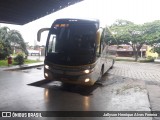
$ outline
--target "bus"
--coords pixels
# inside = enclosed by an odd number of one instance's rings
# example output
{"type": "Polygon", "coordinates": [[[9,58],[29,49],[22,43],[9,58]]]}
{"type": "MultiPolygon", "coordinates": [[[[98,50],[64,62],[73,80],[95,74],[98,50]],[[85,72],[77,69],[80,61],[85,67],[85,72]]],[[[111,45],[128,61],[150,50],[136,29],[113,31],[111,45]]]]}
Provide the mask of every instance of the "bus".
{"type": "Polygon", "coordinates": [[[109,44],[105,42],[104,41],[104,29],[100,27],[100,23],[99,20],[79,19],[58,19],[53,22],[51,28],[43,28],[38,31],[37,36],[37,40],[40,41],[41,36],[41,32],[48,31],[48,35],[46,43],[45,55],[44,66],[44,76],[46,80],[60,81],[63,83],[69,83],[74,84],[85,85],[89,86],[93,85],[96,81],[101,79],[102,75],[108,70],[113,67],[115,56],[112,51],[109,50],[109,44]]]}

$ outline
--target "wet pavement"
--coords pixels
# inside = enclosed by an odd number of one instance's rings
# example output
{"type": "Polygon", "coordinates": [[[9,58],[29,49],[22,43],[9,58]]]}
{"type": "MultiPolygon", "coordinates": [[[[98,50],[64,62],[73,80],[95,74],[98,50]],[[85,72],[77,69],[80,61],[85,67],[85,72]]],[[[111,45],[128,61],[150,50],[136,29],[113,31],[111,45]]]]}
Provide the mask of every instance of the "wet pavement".
{"type": "Polygon", "coordinates": [[[120,61],[122,62],[116,61],[116,65],[115,63],[114,69],[110,70],[109,73],[111,74],[127,77],[139,80],[142,80],[146,82],[148,81],[149,82],[158,82],[159,84],[160,80],[160,64],[152,63],[147,63],[131,62],[126,62],[120,61]]]}
{"type": "MultiPolygon", "coordinates": [[[[150,111],[150,104],[148,98],[147,90],[144,81],[131,78],[114,74],[113,75],[113,71],[118,68],[117,67],[119,63],[117,63],[113,69],[109,71],[109,74],[105,74],[101,81],[100,81],[93,86],[89,87],[80,86],[76,85],[63,84],[57,81],[52,82],[44,80],[43,73],[43,67],[40,67],[29,69],[17,71],[0,71],[0,86],[1,84],[0,91],[0,111],[96,111],[150,111]]],[[[41,118],[41,119],[46,120],[51,120],[49,119],[56,120],[81,120],[79,119],[88,120],[129,120],[127,119],[134,120],[151,120],[151,117],[130,117],[132,118],[124,117],[115,117],[111,118],[107,117],[56,117],[52,118],[41,118]]],[[[6,119],[17,120],[17,118],[3,118],[6,119]]],[[[32,118],[32,119],[39,120],[40,118],[32,118]]]]}
{"type": "MultiPolygon", "coordinates": [[[[109,71],[110,74],[119,75],[124,77],[128,77],[137,80],[141,80],[145,82],[146,88],[148,92],[148,96],[152,112],[153,111],[160,111],[160,78],[160,64],[159,62],[153,63],[146,63],[128,62],[119,62],[117,61],[113,69],[109,71]]],[[[160,117],[154,117],[153,120],[160,120],[160,117]]]]}

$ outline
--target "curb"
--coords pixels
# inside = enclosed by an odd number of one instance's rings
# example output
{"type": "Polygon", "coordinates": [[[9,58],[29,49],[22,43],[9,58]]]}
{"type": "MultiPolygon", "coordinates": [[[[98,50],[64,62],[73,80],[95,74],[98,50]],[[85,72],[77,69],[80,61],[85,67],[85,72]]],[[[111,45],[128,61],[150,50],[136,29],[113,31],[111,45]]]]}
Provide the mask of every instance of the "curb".
{"type": "Polygon", "coordinates": [[[155,59],[154,62],[156,63],[160,63],[160,59],[155,59]]]}
{"type": "Polygon", "coordinates": [[[38,67],[40,67],[44,65],[43,63],[39,64],[35,64],[33,65],[29,64],[20,66],[15,66],[15,68],[3,68],[4,70],[2,71],[10,71],[21,70],[33,68],[38,67]]]}

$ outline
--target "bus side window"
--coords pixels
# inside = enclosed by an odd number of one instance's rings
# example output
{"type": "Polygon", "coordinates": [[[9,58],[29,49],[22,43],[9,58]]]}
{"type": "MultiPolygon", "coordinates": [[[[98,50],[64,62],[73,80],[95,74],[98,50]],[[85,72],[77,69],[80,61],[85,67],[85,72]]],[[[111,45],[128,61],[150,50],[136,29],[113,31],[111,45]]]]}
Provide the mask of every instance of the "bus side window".
{"type": "Polygon", "coordinates": [[[55,52],[56,39],[56,35],[51,35],[49,40],[48,47],[48,52],[51,53],[55,52]]]}
{"type": "Polygon", "coordinates": [[[96,34],[96,55],[99,56],[101,52],[101,45],[100,47],[101,41],[100,42],[101,39],[101,31],[99,29],[96,34]]]}
{"type": "Polygon", "coordinates": [[[101,27],[97,32],[97,47],[98,45],[97,49],[98,47],[97,52],[98,57],[100,54],[105,54],[106,45],[104,41],[104,31],[101,27]]]}

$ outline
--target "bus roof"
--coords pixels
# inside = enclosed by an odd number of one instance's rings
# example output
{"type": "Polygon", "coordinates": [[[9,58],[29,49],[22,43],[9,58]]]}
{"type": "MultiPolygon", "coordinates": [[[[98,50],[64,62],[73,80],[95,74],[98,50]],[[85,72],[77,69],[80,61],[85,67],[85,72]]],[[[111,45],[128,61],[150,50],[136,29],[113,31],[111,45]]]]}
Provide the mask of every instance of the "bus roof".
{"type": "Polygon", "coordinates": [[[67,23],[65,24],[70,23],[76,23],[74,22],[79,23],[98,23],[99,25],[99,20],[97,19],[83,19],[69,18],[64,18],[60,19],[56,19],[53,24],[62,24],[67,23]]]}

